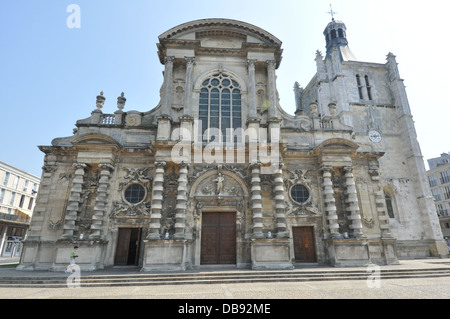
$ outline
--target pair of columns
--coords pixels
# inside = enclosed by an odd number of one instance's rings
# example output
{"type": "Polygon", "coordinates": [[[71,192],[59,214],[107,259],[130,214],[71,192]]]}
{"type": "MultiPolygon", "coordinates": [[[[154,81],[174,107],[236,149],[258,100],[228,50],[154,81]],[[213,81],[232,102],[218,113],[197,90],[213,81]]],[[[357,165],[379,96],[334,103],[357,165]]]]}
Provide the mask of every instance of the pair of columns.
{"type": "MultiPolygon", "coordinates": [[[[173,92],[173,64],[175,60],[175,56],[166,56],[164,60],[165,62],[164,81],[163,88],[164,86],[164,91],[162,103],[164,107],[168,110],[172,106],[173,92]]],[[[184,99],[184,114],[192,114],[190,99],[192,88],[192,78],[193,68],[195,64],[195,57],[185,57],[186,65],[186,71],[184,99]]]]}
{"type": "MultiPolygon", "coordinates": [[[[73,239],[74,233],[76,226],[76,222],[79,218],[79,211],[81,203],[83,199],[82,196],[85,171],[88,166],[86,163],[76,163],[73,165],[75,168],[75,172],[65,217],[62,238],[65,239],[73,239]]],[[[90,239],[101,239],[103,235],[103,222],[106,211],[108,191],[110,181],[111,173],[114,169],[113,165],[106,163],[102,163],[98,165],[101,168],[100,177],[98,184],[93,217],[92,216],[93,221],[90,228],[91,232],[89,236],[90,239]]]]}
{"type": "MultiPolygon", "coordinates": [[[[268,119],[277,117],[276,104],[277,106],[276,89],[276,74],[275,76],[276,60],[266,60],[267,74],[267,89],[269,105],[268,114],[268,119]]],[[[257,60],[251,59],[247,60],[249,83],[248,91],[249,95],[249,118],[253,119],[258,117],[257,112],[257,100],[256,83],[255,68],[257,60]]]]}
{"type": "MultiPolygon", "coordinates": [[[[363,237],[361,218],[359,211],[359,207],[355,183],[353,176],[353,167],[349,166],[343,167],[345,174],[345,189],[347,197],[346,203],[347,205],[347,210],[350,214],[347,218],[352,222],[349,226],[353,231],[353,236],[357,238],[363,237]]],[[[326,217],[331,238],[341,238],[341,234],[339,232],[338,217],[336,212],[337,210],[335,203],[334,193],[331,173],[332,169],[331,165],[326,165],[321,168],[323,180],[323,189],[325,197],[325,203],[326,217]]]]}
{"type": "MultiPolygon", "coordinates": [[[[155,164],[155,173],[153,187],[151,213],[150,218],[149,233],[146,239],[156,240],[161,239],[160,231],[161,225],[162,210],[164,186],[164,174],[166,165],[167,165],[165,161],[157,161],[155,164]]],[[[175,230],[174,239],[185,239],[186,217],[187,204],[188,164],[183,162],[179,164],[179,170],[178,185],[176,203],[175,230]]]]}
{"type": "MultiPolygon", "coordinates": [[[[264,238],[263,229],[262,197],[261,190],[261,162],[257,162],[250,165],[251,173],[251,194],[252,216],[252,238],[264,238]]],[[[273,175],[274,179],[275,209],[276,227],[276,237],[280,238],[284,238],[288,236],[287,232],[287,228],[285,208],[284,188],[282,172],[282,166],[281,162],[278,168],[273,175]]]]}

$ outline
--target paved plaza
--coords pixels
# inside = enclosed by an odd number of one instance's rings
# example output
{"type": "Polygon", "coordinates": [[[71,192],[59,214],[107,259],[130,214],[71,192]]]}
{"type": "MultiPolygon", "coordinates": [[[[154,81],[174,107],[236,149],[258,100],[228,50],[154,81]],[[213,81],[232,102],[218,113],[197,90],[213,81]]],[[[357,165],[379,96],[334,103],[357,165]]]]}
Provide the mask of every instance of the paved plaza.
{"type": "Polygon", "coordinates": [[[5,299],[91,299],[95,298],[106,299],[227,299],[355,299],[450,299],[450,277],[440,277],[438,278],[403,279],[391,279],[381,280],[380,287],[369,288],[366,280],[305,282],[293,283],[251,283],[229,284],[208,284],[159,286],[82,288],[0,288],[0,298],[5,299]]]}
{"type": "MultiPolygon", "coordinates": [[[[175,299],[189,300],[214,299],[262,299],[266,300],[275,299],[450,299],[450,277],[430,277],[428,278],[381,279],[375,285],[369,280],[337,280],[290,282],[206,284],[183,285],[162,285],[111,287],[49,288],[0,288],[0,299],[156,299],[160,300],[175,299]]],[[[426,259],[422,260],[404,260],[398,265],[381,266],[382,270],[401,268],[414,269],[440,267],[450,267],[450,259],[426,259]]],[[[2,266],[0,270],[0,276],[16,277],[33,275],[34,276],[69,276],[63,273],[42,272],[25,272],[2,266]]],[[[328,271],[332,272],[342,268],[327,267],[328,271]]],[[[111,269],[106,272],[112,274],[118,270],[111,269]]],[[[85,275],[93,275],[97,272],[89,272],[85,275]]],[[[0,260],[1,264],[4,260],[0,260]]]]}

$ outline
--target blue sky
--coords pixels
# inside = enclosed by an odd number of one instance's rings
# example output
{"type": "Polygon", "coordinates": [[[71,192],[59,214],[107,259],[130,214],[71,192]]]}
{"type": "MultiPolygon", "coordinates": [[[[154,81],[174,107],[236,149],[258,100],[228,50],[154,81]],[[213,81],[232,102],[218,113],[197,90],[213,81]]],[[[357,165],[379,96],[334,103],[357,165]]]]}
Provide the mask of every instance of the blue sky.
{"type": "Polygon", "coordinates": [[[158,35],[175,26],[192,20],[206,18],[228,18],[244,21],[263,28],[283,41],[283,60],[277,72],[277,84],[283,109],[292,114],[294,110],[293,84],[296,80],[305,87],[315,73],[315,50],[325,51],[325,43],[322,32],[331,18],[328,13],[330,1],[338,19],[345,22],[350,47],[359,60],[385,64],[385,57],[390,51],[396,55],[401,75],[405,83],[424,160],[434,157],[450,150],[450,146],[447,140],[450,115],[450,102],[446,95],[449,67],[445,57],[448,34],[446,0],[417,1],[413,0],[295,0],[261,1],[231,0],[219,2],[196,0],[191,1],[109,0],[13,0],[0,2],[0,91],[2,124],[0,128],[0,160],[40,177],[44,155],[36,146],[50,145],[53,138],[71,136],[77,120],[89,117],[95,106],[95,97],[103,90],[106,100],[103,112],[112,114],[116,109],[117,96],[123,91],[127,100],[124,111],[136,110],[147,111],[158,105],[163,67],[158,61],[156,44],[158,35]],[[68,28],[66,22],[70,14],[66,10],[70,4],[77,4],[81,10],[81,28],[68,28]]]}

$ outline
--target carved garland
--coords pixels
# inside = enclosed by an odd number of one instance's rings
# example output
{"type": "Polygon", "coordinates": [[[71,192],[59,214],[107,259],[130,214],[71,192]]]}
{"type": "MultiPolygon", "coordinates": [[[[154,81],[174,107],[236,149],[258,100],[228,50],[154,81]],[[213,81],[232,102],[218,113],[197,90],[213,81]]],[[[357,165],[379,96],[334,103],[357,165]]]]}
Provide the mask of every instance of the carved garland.
{"type": "Polygon", "coordinates": [[[114,201],[110,217],[121,218],[149,217],[150,215],[151,201],[146,201],[144,200],[136,204],[132,204],[125,200],[124,194],[127,187],[133,184],[138,184],[144,187],[146,191],[146,195],[144,199],[151,190],[151,186],[152,178],[146,174],[150,167],[145,167],[143,168],[124,168],[128,173],[124,178],[120,180],[119,185],[119,191],[121,192],[122,200],[114,201]]]}

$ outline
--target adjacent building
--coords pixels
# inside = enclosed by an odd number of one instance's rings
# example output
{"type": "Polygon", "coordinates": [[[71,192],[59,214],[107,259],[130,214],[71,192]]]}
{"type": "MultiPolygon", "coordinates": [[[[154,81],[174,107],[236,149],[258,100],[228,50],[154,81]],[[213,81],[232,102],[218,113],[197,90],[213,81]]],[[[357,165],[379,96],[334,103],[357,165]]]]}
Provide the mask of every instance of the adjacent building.
{"type": "Polygon", "coordinates": [[[21,242],[26,236],[30,223],[40,182],[39,178],[35,176],[5,163],[0,162],[0,256],[20,256],[22,246],[21,242]]]}
{"type": "Polygon", "coordinates": [[[431,159],[428,160],[429,169],[427,173],[429,183],[436,207],[436,209],[444,238],[447,242],[448,246],[450,246],[450,153],[442,153],[440,157],[431,159]]]}
{"type": "MultiPolygon", "coordinates": [[[[317,51],[315,57],[317,72],[303,89],[297,82],[294,87],[296,114],[287,114],[279,103],[276,72],[282,60],[282,41],[262,28],[240,21],[225,19],[203,19],[185,23],[162,33],[158,39],[158,57],[164,68],[159,104],[149,110],[125,110],[126,99],[123,93],[117,98],[117,110],[113,115],[101,112],[106,98],[101,92],[90,117],[77,121],[73,136],[55,138],[50,145],[38,147],[45,155],[41,186],[31,226],[18,269],[48,269],[56,271],[65,269],[70,251],[74,245],[80,246],[78,263],[84,271],[116,266],[135,266],[144,271],[182,270],[218,265],[257,269],[292,269],[295,264],[324,264],[336,266],[366,265],[369,261],[381,264],[394,264],[403,258],[443,257],[448,255],[430,189],[405,89],[394,54],[388,53],[385,63],[364,62],[357,59],[349,48],[345,23],[332,19],[323,32],[326,52],[317,51]]],[[[300,41],[294,37],[285,41],[300,41]]]]}

